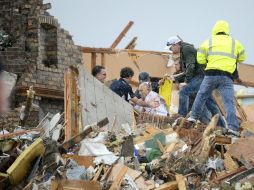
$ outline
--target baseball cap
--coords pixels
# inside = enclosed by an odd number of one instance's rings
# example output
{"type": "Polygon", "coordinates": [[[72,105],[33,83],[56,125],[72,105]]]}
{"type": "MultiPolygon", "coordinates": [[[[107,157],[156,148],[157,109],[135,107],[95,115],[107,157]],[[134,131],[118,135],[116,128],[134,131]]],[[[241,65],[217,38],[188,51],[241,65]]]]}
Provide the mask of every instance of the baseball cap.
{"type": "Polygon", "coordinates": [[[179,43],[181,41],[177,36],[174,36],[170,37],[167,41],[167,43],[165,49],[170,50],[170,47],[175,44],[179,43]]]}

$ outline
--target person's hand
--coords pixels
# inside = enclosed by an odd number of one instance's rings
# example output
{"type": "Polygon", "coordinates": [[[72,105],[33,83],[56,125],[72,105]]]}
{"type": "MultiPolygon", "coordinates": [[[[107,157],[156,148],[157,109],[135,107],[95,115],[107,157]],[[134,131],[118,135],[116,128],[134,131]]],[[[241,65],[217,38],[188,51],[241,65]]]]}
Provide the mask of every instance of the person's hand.
{"type": "Polygon", "coordinates": [[[150,101],[152,102],[148,102],[149,107],[152,108],[157,108],[159,105],[159,103],[155,101],[150,101]]]}
{"type": "Polygon", "coordinates": [[[164,85],[165,79],[164,78],[158,81],[159,86],[160,86],[164,85]]]}

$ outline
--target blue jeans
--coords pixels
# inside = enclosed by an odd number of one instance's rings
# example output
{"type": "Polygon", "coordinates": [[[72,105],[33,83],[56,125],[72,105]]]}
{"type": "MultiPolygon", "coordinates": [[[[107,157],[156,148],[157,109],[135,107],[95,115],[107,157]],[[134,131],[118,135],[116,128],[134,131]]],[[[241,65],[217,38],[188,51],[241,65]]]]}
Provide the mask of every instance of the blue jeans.
{"type": "MultiPolygon", "coordinates": [[[[200,88],[200,86],[204,78],[203,76],[196,76],[188,82],[188,84],[181,89],[179,93],[179,109],[178,113],[183,116],[185,117],[190,110],[189,108],[189,104],[190,96],[196,96],[200,88]]],[[[211,95],[210,95],[202,106],[200,110],[201,111],[199,117],[196,119],[198,119],[202,122],[207,123],[210,121],[210,112],[212,115],[216,115],[218,112],[220,116],[218,125],[221,126],[225,126],[225,124],[222,118],[220,111],[211,95]]]]}
{"type": "Polygon", "coordinates": [[[199,108],[202,108],[207,101],[211,96],[213,90],[218,89],[221,95],[225,110],[226,114],[226,120],[229,128],[236,131],[239,129],[239,125],[238,121],[236,117],[234,94],[233,83],[232,79],[226,76],[205,76],[205,77],[200,87],[200,89],[194,102],[192,109],[192,113],[191,117],[195,119],[199,118],[202,112],[203,111],[199,108]]]}

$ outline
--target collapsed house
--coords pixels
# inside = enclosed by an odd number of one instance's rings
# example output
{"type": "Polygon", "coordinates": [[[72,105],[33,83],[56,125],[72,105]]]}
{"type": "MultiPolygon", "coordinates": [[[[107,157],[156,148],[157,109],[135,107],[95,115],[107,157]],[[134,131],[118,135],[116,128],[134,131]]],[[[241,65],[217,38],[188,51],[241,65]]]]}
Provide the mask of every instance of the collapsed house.
{"type": "MultiPolygon", "coordinates": [[[[96,65],[102,65],[107,68],[109,81],[116,79],[121,68],[127,66],[132,67],[135,72],[133,87],[137,86],[137,74],[141,71],[148,71],[154,79],[160,78],[163,73],[172,73],[173,69],[167,66],[169,53],[153,51],[135,50],[136,37],[123,49],[115,49],[117,45],[133,23],[128,25],[109,48],[96,48],[75,46],[69,33],[61,28],[57,20],[47,12],[51,4],[43,4],[43,0],[24,0],[12,1],[2,0],[0,4],[0,28],[4,37],[1,46],[0,56],[4,60],[8,89],[8,95],[11,102],[11,110],[0,119],[0,189],[111,189],[155,189],[160,190],[181,189],[252,189],[254,182],[254,174],[253,167],[254,155],[250,145],[254,140],[253,101],[237,105],[237,114],[242,129],[240,138],[224,135],[223,130],[217,126],[218,116],[213,117],[208,126],[201,123],[192,124],[177,115],[175,109],[171,109],[171,115],[167,117],[134,112],[132,106],[114,93],[90,74],[91,68],[96,65]]],[[[254,87],[253,73],[254,67],[243,63],[239,68],[240,77],[243,81],[242,85],[254,87]]],[[[177,108],[177,87],[171,91],[171,105],[177,108]]],[[[214,96],[218,105],[225,117],[224,108],[218,93],[214,91],[214,96]]],[[[254,95],[239,93],[235,99],[251,99],[254,95]]]]}

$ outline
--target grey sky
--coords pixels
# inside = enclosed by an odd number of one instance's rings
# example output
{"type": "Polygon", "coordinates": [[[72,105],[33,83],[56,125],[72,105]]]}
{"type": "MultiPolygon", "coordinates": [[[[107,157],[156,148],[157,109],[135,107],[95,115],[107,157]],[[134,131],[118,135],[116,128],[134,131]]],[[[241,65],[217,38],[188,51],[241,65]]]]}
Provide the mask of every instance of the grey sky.
{"type": "Polygon", "coordinates": [[[134,24],[117,48],[123,48],[133,37],[138,36],[136,49],[153,50],[163,51],[168,38],[173,35],[178,34],[182,37],[184,41],[192,43],[197,47],[207,38],[210,37],[211,30],[216,21],[223,18],[229,22],[232,36],[240,41],[244,45],[247,55],[246,63],[254,64],[253,42],[254,30],[253,20],[254,18],[254,13],[253,9],[254,5],[254,0],[244,0],[240,1],[232,0],[164,0],[46,0],[43,2],[51,2],[52,6],[50,13],[57,17],[62,27],[70,31],[76,44],[84,46],[99,47],[109,47],[128,22],[130,20],[134,21],[134,24]]]}

